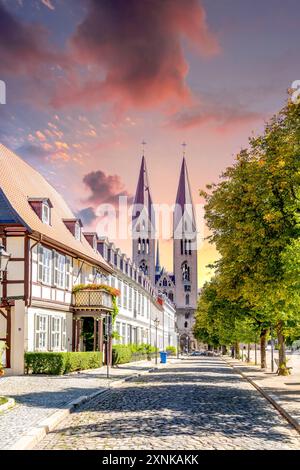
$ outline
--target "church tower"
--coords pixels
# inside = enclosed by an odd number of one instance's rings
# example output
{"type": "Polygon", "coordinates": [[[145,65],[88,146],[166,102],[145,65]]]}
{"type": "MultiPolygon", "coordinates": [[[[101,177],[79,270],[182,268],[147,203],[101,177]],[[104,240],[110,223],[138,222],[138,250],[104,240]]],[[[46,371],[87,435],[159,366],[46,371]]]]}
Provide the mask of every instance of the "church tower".
{"type": "Polygon", "coordinates": [[[155,217],[153,204],[150,192],[149,182],[145,158],[143,154],[141,165],[136,193],[133,206],[132,221],[132,237],[133,249],[132,247],[133,260],[141,271],[149,277],[153,285],[155,285],[155,217]]]}
{"type": "Polygon", "coordinates": [[[196,348],[196,340],[194,339],[192,330],[195,319],[195,312],[197,305],[197,235],[196,222],[185,156],[184,155],[181,167],[179,182],[173,219],[173,258],[175,281],[175,299],[177,318],[177,325],[180,337],[181,348],[184,350],[196,348]]]}

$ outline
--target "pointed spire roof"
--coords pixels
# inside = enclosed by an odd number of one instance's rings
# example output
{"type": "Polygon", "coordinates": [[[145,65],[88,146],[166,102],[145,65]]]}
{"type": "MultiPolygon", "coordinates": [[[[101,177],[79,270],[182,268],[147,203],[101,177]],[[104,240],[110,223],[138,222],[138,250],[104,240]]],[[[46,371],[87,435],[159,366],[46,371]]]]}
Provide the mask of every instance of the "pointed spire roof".
{"type": "MultiPolygon", "coordinates": [[[[150,220],[154,220],[153,213],[153,204],[150,189],[148,174],[145,158],[143,154],[140,170],[138,182],[134,202],[134,206],[140,206],[145,208],[149,215],[150,220]]],[[[137,218],[138,214],[134,212],[133,218],[137,218]]]]}
{"type": "Polygon", "coordinates": [[[159,249],[159,241],[157,241],[157,246],[156,261],[156,265],[155,272],[157,275],[160,274],[161,270],[160,262],[159,249]]]}
{"type": "Polygon", "coordinates": [[[188,173],[186,161],[185,157],[183,157],[181,168],[179,181],[176,199],[176,207],[177,209],[174,220],[174,228],[176,228],[179,222],[178,218],[180,214],[180,219],[187,211],[189,219],[191,219],[193,231],[196,231],[196,226],[194,210],[193,202],[191,192],[191,188],[188,173]]]}

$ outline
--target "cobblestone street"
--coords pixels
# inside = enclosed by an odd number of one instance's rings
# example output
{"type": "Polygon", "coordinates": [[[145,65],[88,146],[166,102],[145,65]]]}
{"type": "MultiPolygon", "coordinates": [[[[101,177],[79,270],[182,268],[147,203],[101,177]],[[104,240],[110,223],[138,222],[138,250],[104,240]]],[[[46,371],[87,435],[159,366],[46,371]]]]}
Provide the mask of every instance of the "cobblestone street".
{"type": "Polygon", "coordinates": [[[38,445],[37,449],[100,449],[104,450],[123,449],[167,450],[218,449],[300,449],[299,435],[258,391],[219,358],[200,357],[185,359],[179,363],[169,365],[167,369],[160,370],[122,384],[117,388],[84,404],[38,445]]]}

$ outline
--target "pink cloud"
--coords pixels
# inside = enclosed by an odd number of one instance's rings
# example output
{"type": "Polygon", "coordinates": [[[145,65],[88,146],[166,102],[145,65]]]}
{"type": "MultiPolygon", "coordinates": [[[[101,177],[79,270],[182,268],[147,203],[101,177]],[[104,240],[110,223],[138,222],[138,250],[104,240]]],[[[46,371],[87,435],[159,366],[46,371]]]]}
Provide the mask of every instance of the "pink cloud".
{"type": "Polygon", "coordinates": [[[74,74],[72,83],[59,91],[52,101],[55,106],[78,104],[92,106],[108,101],[117,104],[119,108],[125,109],[130,106],[139,107],[150,107],[169,100],[187,102],[190,97],[190,91],[185,82],[188,71],[188,65],[185,58],[182,43],[183,38],[203,56],[210,56],[219,52],[219,46],[216,37],[208,29],[204,7],[196,0],[185,2],[181,0],[146,0],[142,2],[138,0],[114,0],[114,2],[102,2],[91,0],[87,17],[79,25],[71,41],[72,54],[75,61],[81,65],[89,65],[92,72],[85,82],[81,81],[78,76],[74,74]]]}

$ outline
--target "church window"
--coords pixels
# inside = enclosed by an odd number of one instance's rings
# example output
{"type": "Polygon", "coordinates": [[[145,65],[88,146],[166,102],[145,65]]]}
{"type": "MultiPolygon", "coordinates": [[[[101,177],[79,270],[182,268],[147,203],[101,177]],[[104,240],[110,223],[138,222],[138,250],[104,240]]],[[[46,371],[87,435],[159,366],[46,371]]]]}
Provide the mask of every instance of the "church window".
{"type": "Polygon", "coordinates": [[[193,254],[192,253],[192,248],[191,250],[192,246],[192,242],[193,241],[189,240],[189,255],[193,254]]]}
{"type": "Polygon", "coordinates": [[[165,277],[163,280],[163,286],[166,287],[167,285],[167,281],[165,277]]]}
{"type": "Polygon", "coordinates": [[[188,327],[188,323],[189,322],[185,321],[184,326],[186,329],[188,327]]]}
{"type": "Polygon", "coordinates": [[[139,238],[138,241],[138,254],[142,253],[141,252],[141,238],[139,238]]]}
{"type": "Polygon", "coordinates": [[[187,311],[185,314],[185,319],[188,319],[190,315],[189,311],[188,313],[187,311]]]}
{"type": "Polygon", "coordinates": [[[189,294],[186,294],[185,299],[186,306],[187,305],[189,305],[189,294]]]}
{"type": "Polygon", "coordinates": [[[145,261],[146,260],[143,260],[140,265],[140,271],[141,271],[146,275],[148,275],[148,267],[145,261]]]}
{"type": "Polygon", "coordinates": [[[146,253],[149,254],[149,239],[147,239],[146,244],[146,253]]]}
{"type": "Polygon", "coordinates": [[[186,261],[182,264],[181,268],[182,270],[182,280],[185,281],[190,281],[190,269],[186,261]]]}
{"type": "Polygon", "coordinates": [[[169,298],[173,303],[174,297],[172,292],[169,292],[169,295],[168,296],[169,298]]]}
{"type": "Polygon", "coordinates": [[[180,242],[181,251],[181,255],[183,255],[183,239],[181,239],[180,242]]]}

